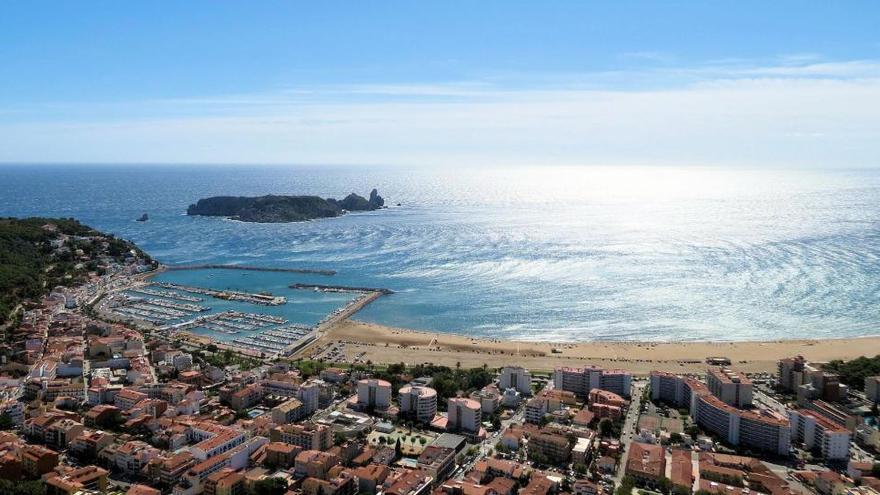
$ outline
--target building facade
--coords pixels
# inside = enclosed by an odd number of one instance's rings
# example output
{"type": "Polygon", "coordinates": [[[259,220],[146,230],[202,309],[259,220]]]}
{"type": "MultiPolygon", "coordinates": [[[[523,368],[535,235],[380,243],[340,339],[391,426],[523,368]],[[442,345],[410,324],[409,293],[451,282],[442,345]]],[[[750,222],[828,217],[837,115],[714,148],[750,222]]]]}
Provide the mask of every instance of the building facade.
{"type": "Polygon", "coordinates": [[[590,366],[582,368],[557,367],[554,372],[554,385],[556,389],[573,392],[580,397],[586,398],[590,390],[597,388],[613,392],[625,398],[630,398],[631,382],[632,378],[630,372],[623,370],[608,370],[595,366],[590,366]]]}
{"type": "Polygon", "coordinates": [[[430,423],[436,415],[437,411],[437,392],[433,388],[427,387],[406,385],[400,389],[398,398],[400,405],[400,411],[403,415],[414,418],[423,423],[430,423]]]}
{"type": "Polygon", "coordinates": [[[524,395],[531,395],[531,374],[527,369],[517,366],[506,366],[501,369],[499,380],[499,387],[501,390],[512,389],[524,395]]]}

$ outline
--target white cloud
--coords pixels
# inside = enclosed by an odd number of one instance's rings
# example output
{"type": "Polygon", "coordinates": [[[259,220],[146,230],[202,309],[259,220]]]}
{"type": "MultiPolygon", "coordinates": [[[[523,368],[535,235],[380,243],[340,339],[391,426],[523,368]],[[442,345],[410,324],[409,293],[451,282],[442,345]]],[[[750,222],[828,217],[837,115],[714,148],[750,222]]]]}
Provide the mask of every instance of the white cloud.
{"type": "Polygon", "coordinates": [[[549,78],[554,82],[540,86],[480,81],[463,83],[359,85],[290,89],[261,95],[233,95],[225,98],[164,100],[68,109],[58,114],[76,114],[75,118],[60,119],[52,115],[31,114],[17,122],[6,116],[0,122],[0,161],[411,164],[477,165],[532,164],[714,164],[809,166],[877,166],[880,155],[880,63],[873,61],[817,62],[809,56],[773,67],[730,63],[693,68],[549,78]],[[627,78],[666,81],[661,89],[641,87],[614,90],[627,78]]]}

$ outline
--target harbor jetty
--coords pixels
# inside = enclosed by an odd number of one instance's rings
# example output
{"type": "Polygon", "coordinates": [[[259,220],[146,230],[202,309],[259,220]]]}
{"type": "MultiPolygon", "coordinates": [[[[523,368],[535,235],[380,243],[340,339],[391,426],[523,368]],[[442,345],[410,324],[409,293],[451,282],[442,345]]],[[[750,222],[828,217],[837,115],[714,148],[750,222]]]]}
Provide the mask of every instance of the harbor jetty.
{"type": "Polygon", "coordinates": [[[389,295],[395,293],[391,290],[386,288],[359,287],[353,286],[329,285],[296,283],[289,286],[290,288],[297,289],[314,290],[324,292],[338,292],[342,293],[351,292],[361,292],[370,293],[377,292],[383,295],[389,295]]]}
{"type": "Polygon", "coordinates": [[[193,270],[206,269],[219,269],[240,270],[251,271],[274,272],[323,275],[328,276],[332,276],[338,273],[334,270],[294,268],[284,268],[262,267],[246,265],[226,264],[191,264],[187,265],[169,265],[165,267],[169,271],[193,270]]]}
{"type": "Polygon", "coordinates": [[[385,294],[382,291],[364,292],[360,297],[353,300],[344,306],[337,309],[332,312],[319,322],[316,327],[320,332],[350,317],[372,302],[385,294]]]}

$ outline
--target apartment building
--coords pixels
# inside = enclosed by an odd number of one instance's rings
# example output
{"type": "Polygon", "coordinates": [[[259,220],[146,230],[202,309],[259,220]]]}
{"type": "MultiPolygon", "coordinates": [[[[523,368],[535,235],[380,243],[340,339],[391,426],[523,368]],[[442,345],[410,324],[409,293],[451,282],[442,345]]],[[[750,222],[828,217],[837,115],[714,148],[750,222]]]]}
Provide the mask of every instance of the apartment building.
{"type": "Polygon", "coordinates": [[[542,430],[530,436],[528,446],[529,456],[534,459],[536,454],[545,458],[547,462],[554,463],[553,464],[567,462],[571,455],[571,446],[567,436],[551,430],[543,429],[542,430]]]}
{"type": "Polygon", "coordinates": [[[363,379],[358,381],[357,386],[357,405],[364,409],[370,409],[383,410],[388,408],[391,404],[392,390],[391,385],[388,381],[377,379],[363,379]]]}
{"type": "Polygon", "coordinates": [[[455,467],[455,449],[430,445],[424,449],[419,457],[417,463],[418,468],[429,474],[435,480],[445,480],[455,467]]]}
{"type": "Polygon", "coordinates": [[[672,404],[678,407],[687,407],[694,421],[702,428],[717,435],[731,445],[740,445],[783,455],[788,455],[791,438],[789,419],[771,410],[740,409],[725,402],[712,393],[706,385],[697,380],[655,371],[651,373],[652,397],[672,404]]]}
{"type": "Polygon", "coordinates": [[[821,452],[822,457],[828,460],[845,460],[849,458],[851,435],[849,430],[817,412],[805,409],[797,409],[789,411],[789,416],[791,424],[791,439],[802,444],[807,449],[821,452]]]}
{"type": "Polygon", "coordinates": [[[481,428],[482,412],[482,407],[480,403],[472,399],[466,398],[452,398],[448,400],[447,430],[468,433],[474,435],[478,434],[481,428]]]}
{"type": "Polygon", "coordinates": [[[876,403],[880,402],[880,376],[874,376],[872,377],[866,377],[865,382],[864,391],[867,398],[870,402],[876,403]]]}
{"type": "Polygon", "coordinates": [[[279,425],[287,424],[295,422],[305,417],[306,415],[305,405],[298,399],[292,398],[273,408],[271,412],[272,421],[279,425]]]}
{"type": "Polygon", "coordinates": [[[630,398],[631,382],[632,378],[630,372],[623,370],[608,370],[595,366],[582,367],[584,368],[562,367],[557,367],[554,372],[554,385],[556,389],[572,392],[582,398],[586,398],[590,390],[599,389],[613,392],[625,398],[630,398]]]}
{"type": "Polygon", "coordinates": [[[513,389],[523,395],[531,395],[531,374],[527,369],[517,366],[506,366],[501,369],[499,380],[499,388],[502,390],[513,389]]]}
{"type": "Polygon", "coordinates": [[[706,376],[708,387],[711,393],[729,405],[740,408],[751,406],[753,393],[753,385],[750,379],[746,377],[743,373],[729,369],[720,367],[709,369],[706,376]]]}
{"type": "Polygon", "coordinates": [[[661,478],[665,477],[666,467],[665,453],[662,446],[653,444],[646,444],[638,442],[633,442],[630,447],[625,469],[626,474],[634,478],[637,484],[644,486],[653,486],[659,482],[661,478]]]}
{"type": "Polygon", "coordinates": [[[407,385],[399,389],[398,399],[400,406],[400,413],[405,416],[414,418],[419,421],[425,423],[429,423],[433,420],[437,413],[437,405],[438,399],[436,390],[425,386],[407,385]]]}
{"type": "Polygon", "coordinates": [[[283,442],[289,444],[298,446],[305,450],[328,450],[333,444],[333,433],[330,427],[320,424],[306,423],[304,424],[286,424],[273,428],[270,433],[270,437],[273,442],[283,442]]]}

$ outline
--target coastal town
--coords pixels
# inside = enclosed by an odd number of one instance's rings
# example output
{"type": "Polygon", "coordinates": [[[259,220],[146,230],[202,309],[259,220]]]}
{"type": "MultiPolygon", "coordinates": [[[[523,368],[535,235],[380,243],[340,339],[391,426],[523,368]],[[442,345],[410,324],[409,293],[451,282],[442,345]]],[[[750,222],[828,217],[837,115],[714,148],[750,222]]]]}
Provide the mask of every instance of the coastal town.
{"type": "MultiPolygon", "coordinates": [[[[98,246],[91,250],[72,249],[80,265],[94,267],[80,283],[55,287],[21,307],[18,316],[5,325],[0,388],[0,493],[175,495],[301,494],[306,495],[656,495],[746,495],[757,494],[880,495],[878,404],[880,400],[880,376],[861,376],[795,354],[778,360],[773,373],[746,373],[726,356],[705,356],[697,372],[641,371],[591,364],[530,369],[510,356],[506,365],[472,367],[405,360],[349,359],[344,342],[312,339],[290,350],[285,336],[322,331],[354,314],[346,310],[316,329],[303,328],[262,315],[221,312],[204,321],[204,297],[249,298],[249,294],[212,294],[196,288],[146,282],[159,265],[137,250],[107,255],[110,242],[99,234],[67,236],[49,222],[41,227],[52,236],[50,258],[65,255],[75,246],[98,246]],[[250,349],[204,340],[196,343],[167,323],[184,317],[226,332],[264,330],[263,340],[251,336],[250,349]],[[259,349],[259,344],[277,341],[284,346],[259,349]]],[[[282,303],[274,296],[263,295],[255,300],[268,305],[282,303]]]]}

